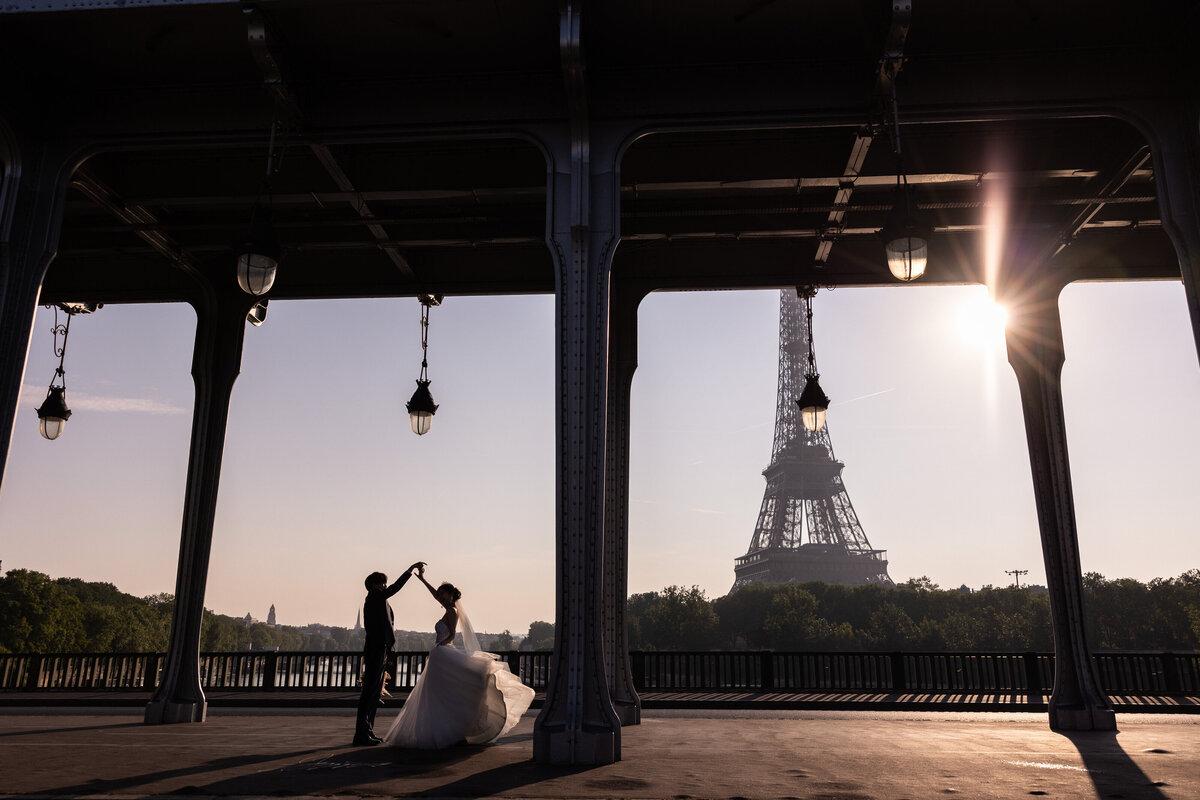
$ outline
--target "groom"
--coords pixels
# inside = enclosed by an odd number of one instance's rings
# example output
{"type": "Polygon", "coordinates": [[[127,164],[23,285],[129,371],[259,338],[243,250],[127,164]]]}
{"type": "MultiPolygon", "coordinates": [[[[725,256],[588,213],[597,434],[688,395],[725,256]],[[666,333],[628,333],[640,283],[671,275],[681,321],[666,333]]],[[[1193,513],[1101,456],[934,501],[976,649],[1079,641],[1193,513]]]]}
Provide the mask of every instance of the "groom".
{"type": "Polygon", "coordinates": [[[357,746],[370,746],[380,744],[382,740],[373,734],[374,720],[384,683],[387,657],[395,642],[393,610],[387,600],[401,589],[411,576],[413,571],[424,566],[424,562],[416,562],[407,569],[400,578],[389,586],[385,574],[375,571],[365,578],[367,593],[363,609],[363,622],[365,630],[363,661],[362,690],[358,704],[356,727],[353,744],[357,746]]]}

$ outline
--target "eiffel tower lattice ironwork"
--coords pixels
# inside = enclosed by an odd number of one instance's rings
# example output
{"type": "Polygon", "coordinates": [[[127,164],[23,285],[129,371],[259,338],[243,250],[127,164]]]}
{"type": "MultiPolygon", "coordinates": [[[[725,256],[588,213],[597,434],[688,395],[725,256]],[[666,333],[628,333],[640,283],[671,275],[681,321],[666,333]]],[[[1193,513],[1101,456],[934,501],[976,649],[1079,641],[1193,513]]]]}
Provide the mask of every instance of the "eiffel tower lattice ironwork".
{"type": "Polygon", "coordinates": [[[780,297],[780,338],[776,420],[771,463],[763,473],[767,484],[756,527],[746,554],[735,561],[735,589],[751,583],[799,583],[813,581],[842,584],[893,583],[887,571],[886,551],[872,549],[840,477],[844,465],[834,457],[827,425],[815,433],[805,429],[796,400],[804,384],[809,347],[804,305],[794,290],[782,290],[780,297]]]}

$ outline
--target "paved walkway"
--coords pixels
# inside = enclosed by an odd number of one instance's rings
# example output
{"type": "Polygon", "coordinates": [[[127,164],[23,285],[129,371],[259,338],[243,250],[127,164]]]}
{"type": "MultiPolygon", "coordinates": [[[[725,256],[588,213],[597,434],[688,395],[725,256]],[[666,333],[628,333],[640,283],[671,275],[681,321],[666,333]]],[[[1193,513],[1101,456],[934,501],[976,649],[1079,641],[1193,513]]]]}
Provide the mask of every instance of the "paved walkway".
{"type": "MultiPolygon", "coordinates": [[[[203,725],[144,726],[136,709],[0,709],[0,796],[132,798],[150,796],[230,797],[383,796],[577,798],[822,798],[828,800],[894,800],[953,796],[1007,799],[1034,796],[1062,798],[1200,799],[1200,718],[1192,715],[1126,715],[1119,717],[1120,732],[1062,735],[1049,731],[1043,714],[989,713],[777,711],[648,711],[642,725],[624,729],[624,761],[596,768],[547,767],[531,762],[532,717],[526,717],[514,732],[494,745],[429,752],[349,747],[352,711],[215,709],[203,725]]],[[[385,731],[392,715],[384,713],[377,728],[385,731]]]]}

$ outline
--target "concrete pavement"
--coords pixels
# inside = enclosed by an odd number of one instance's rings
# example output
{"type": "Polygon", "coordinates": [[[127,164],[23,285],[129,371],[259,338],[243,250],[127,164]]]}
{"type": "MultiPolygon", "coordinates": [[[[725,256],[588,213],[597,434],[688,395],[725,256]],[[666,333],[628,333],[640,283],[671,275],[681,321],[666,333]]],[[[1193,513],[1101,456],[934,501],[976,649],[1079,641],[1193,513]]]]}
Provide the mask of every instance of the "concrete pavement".
{"type": "MultiPolygon", "coordinates": [[[[428,752],[349,747],[354,712],[346,710],[215,710],[202,725],[144,726],[136,710],[9,709],[0,712],[0,796],[127,798],[152,796],[235,797],[381,796],[579,798],[813,798],[853,800],[942,797],[991,798],[1022,797],[1200,799],[1200,718],[1190,715],[1119,715],[1120,733],[1057,734],[1047,728],[1044,714],[996,713],[769,711],[649,711],[642,725],[623,730],[624,760],[614,765],[590,768],[548,767],[532,763],[532,717],[528,715],[512,733],[493,745],[428,752]]],[[[376,731],[385,731],[392,714],[381,713],[376,731]]]]}

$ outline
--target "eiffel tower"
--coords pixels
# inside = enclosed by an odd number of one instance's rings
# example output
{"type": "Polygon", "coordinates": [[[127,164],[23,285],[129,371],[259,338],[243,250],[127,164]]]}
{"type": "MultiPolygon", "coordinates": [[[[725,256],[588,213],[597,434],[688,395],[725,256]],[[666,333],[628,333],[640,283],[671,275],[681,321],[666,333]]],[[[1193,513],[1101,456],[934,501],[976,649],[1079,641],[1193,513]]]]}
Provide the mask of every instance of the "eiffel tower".
{"type": "Polygon", "coordinates": [[[872,549],[840,477],[844,465],[834,456],[827,426],[813,433],[804,428],[796,399],[804,385],[809,343],[803,302],[793,290],[780,291],[780,340],[776,419],[772,458],[764,474],[767,484],[756,527],[746,554],[735,560],[735,589],[751,583],[781,584],[816,581],[852,585],[874,583],[893,584],[887,570],[886,551],[872,549]]]}

